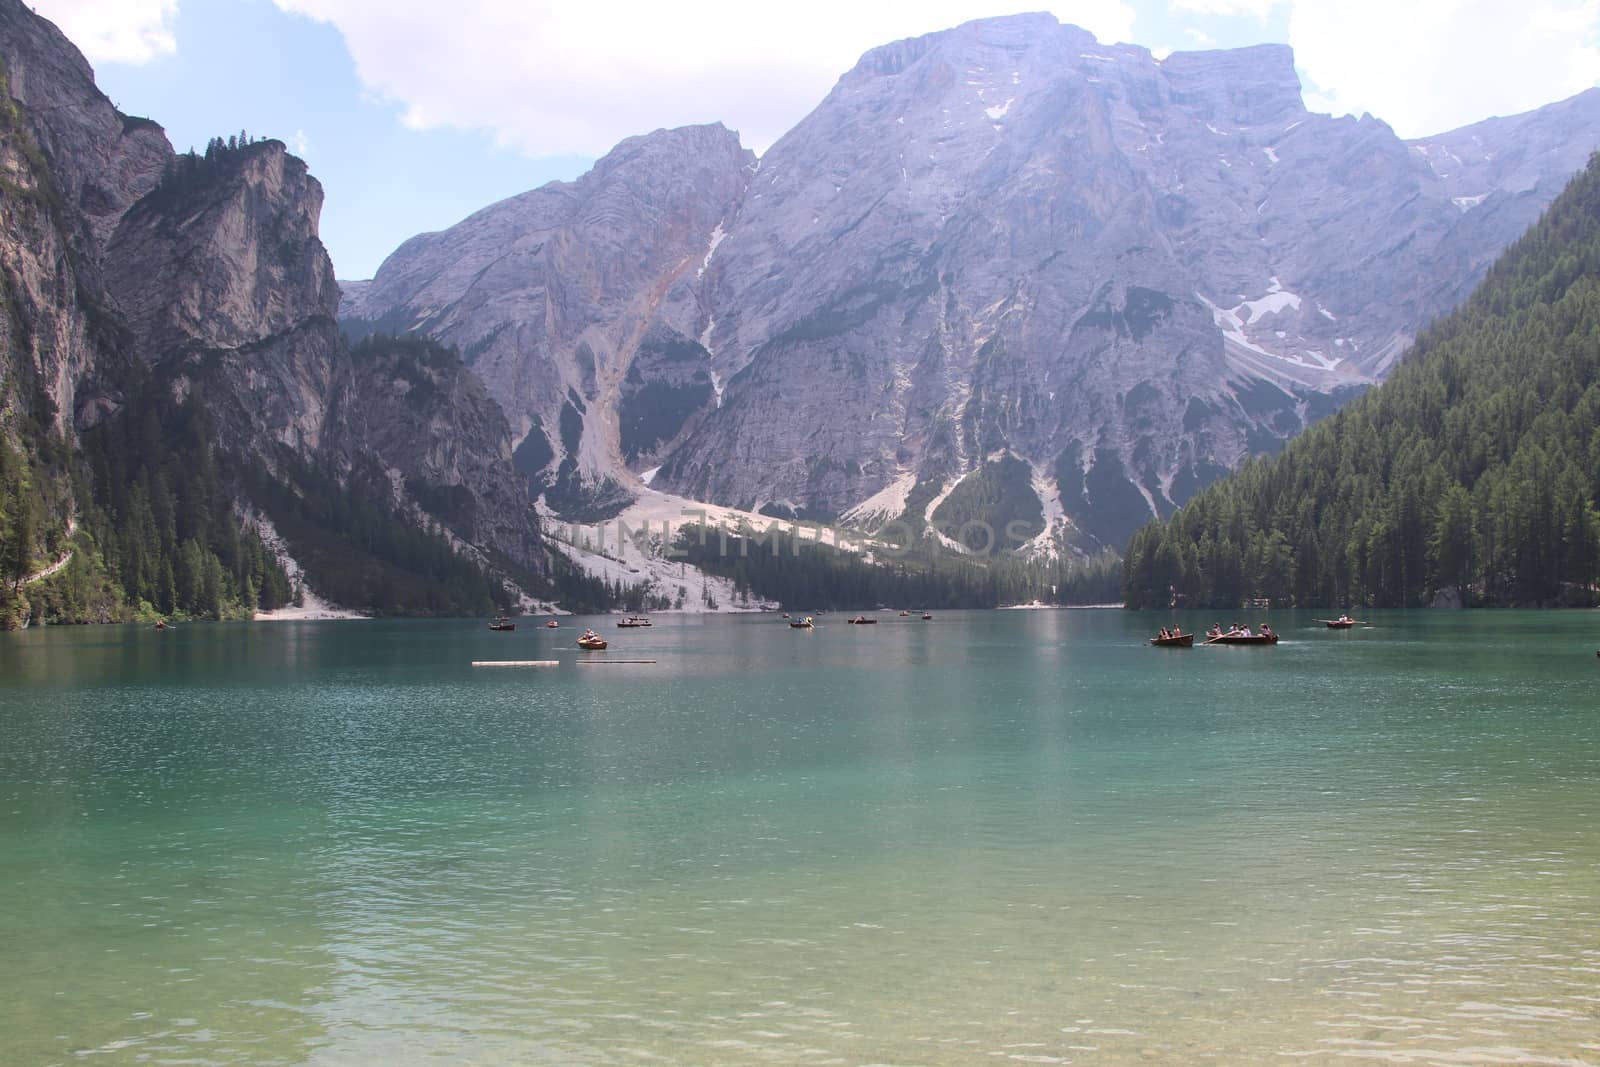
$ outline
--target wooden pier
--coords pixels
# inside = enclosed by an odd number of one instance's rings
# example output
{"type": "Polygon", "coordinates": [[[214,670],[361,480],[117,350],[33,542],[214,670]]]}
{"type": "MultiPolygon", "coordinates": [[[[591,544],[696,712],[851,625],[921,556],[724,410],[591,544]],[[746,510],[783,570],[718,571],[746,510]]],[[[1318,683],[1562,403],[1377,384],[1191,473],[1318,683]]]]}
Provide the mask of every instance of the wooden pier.
{"type": "Polygon", "coordinates": [[[559,660],[507,660],[505,661],[471,661],[471,667],[500,667],[517,668],[540,667],[555,667],[559,665],[559,660]]]}

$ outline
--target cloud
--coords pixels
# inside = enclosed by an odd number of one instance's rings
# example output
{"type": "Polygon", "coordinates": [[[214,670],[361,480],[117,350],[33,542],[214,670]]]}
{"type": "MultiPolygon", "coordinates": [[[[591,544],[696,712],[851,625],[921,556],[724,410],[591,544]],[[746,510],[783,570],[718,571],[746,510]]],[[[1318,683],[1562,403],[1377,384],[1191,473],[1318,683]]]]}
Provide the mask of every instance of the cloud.
{"type": "Polygon", "coordinates": [[[1575,94],[1600,82],[1600,0],[1405,0],[1341,0],[1337,3],[1297,0],[1289,14],[1289,37],[1308,87],[1307,106],[1337,114],[1370,112],[1386,121],[1404,138],[1439,133],[1495,115],[1516,114],[1575,94]]]}
{"type": "MultiPolygon", "coordinates": [[[[404,123],[417,128],[448,126],[492,131],[500,142],[536,156],[602,154],[624,137],[663,127],[720,121],[740,132],[745,144],[762,151],[813,108],[861,53],[879,44],[1017,10],[1015,0],[924,0],[916,5],[863,3],[858,0],[817,0],[807,5],[769,5],[732,0],[627,5],[511,0],[273,0],[280,8],[332,24],[341,32],[365,87],[400,107],[404,123]]],[[[1126,0],[1072,0],[1051,7],[1059,19],[1082,26],[1106,42],[1131,40],[1135,11],[1126,0]]]]}
{"type": "Polygon", "coordinates": [[[1263,22],[1267,21],[1274,9],[1291,2],[1291,0],[1171,0],[1169,6],[1172,11],[1201,15],[1237,17],[1249,16],[1263,22]]]}
{"type": "Polygon", "coordinates": [[[141,64],[174,52],[177,48],[170,24],[177,14],[177,0],[30,0],[37,13],[54,22],[93,63],[110,62],[141,64]]]}

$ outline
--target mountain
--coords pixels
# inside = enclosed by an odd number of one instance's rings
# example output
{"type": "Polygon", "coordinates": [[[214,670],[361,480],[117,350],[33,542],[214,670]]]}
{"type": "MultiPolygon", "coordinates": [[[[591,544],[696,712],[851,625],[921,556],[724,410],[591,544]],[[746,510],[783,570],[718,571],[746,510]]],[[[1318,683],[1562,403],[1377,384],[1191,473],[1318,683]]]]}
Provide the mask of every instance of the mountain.
{"type": "Polygon", "coordinates": [[[95,86],[90,66],[59,31],[14,0],[0,0],[0,196],[0,270],[4,348],[0,352],[0,537],[11,586],[4,616],[15,626],[29,617],[106,618],[127,610],[212,614],[275,606],[289,596],[286,568],[304,574],[316,592],[339,588],[347,604],[390,611],[481,611],[546,588],[549,566],[530,501],[512,467],[512,436],[502,411],[452,352],[417,341],[376,341],[353,351],[336,323],[340,292],[317,232],[322,188],[279,141],[215,138],[204,153],[175,154],[158,124],[120,114],[95,86]]]}
{"type": "Polygon", "coordinates": [[[1044,524],[1081,549],[1122,545],[1137,526],[1172,509],[1250,456],[1268,453],[1384,376],[1423,325],[1459,303],[1503,246],[1528,226],[1600,139],[1600,93],[1409,143],[1377,119],[1309,114],[1286,46],[1153,56],[1141,47],[1107,45],[1044,14],[980,21],[870,51],[758,164],[720,126],[664,131],[625,142],[587,175],[493,205],[446,231],[407,241],[368,282],[348,285],[341,313],[355,330],[414,331],[456,345],[512,418],[520,468],[556,511],[590,518],[622,505],[641,482],[692,498],[773,514],[876,525],[895,518],[940,521],[957,486],[1026,481],[1044,524]]]}
{"type": "Polygon", "coordinates": [[[1259,597],[1301,606],[1541,605],[1592,606],[1600,599],[1600,200],[1599,154],[1553,203],[1541,221],[1507,251],[1461,309],[1429,327],[1390,379],[1292,442],[1279,458],[1259,462],[1200,494],[1168,522],[1151,523],[1133,538],[1124,569],[1128,607],[1164,607],[1175,599],[1194,606],[1229,607],[1259,597]]]}
{"type": "Polygon", "coordinates": [[[548,469],[550,494],[569,516],[581,517],[624,498],[613,477],[623,469],[623,457],[648,458],[682,436],[689,421],[707,411],[713,394],[713,368],[697,340],[709,313],[702,300],[703,263],[755,167],[754,157],[720,124],[666,131],[626,140],[575,183],[555,183],[486,208],[447,231],[412,238],[391,255],[370,284],[347,285],[342,314],[354,332],[414,332],[457,347],[519,429],[519,468],[534,474],[548,469]]]}

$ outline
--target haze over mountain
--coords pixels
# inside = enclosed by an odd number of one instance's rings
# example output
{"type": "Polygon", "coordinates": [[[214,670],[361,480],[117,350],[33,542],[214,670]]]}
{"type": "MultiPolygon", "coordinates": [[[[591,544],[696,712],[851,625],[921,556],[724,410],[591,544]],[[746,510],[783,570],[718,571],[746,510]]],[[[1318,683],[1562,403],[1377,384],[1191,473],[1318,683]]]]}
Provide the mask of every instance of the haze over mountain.
{"type": "Polygon", "coordinates": [[[1249,455],[1267,452],[1386,373],[1422,325],[1460,302],[1499,251],[1530,224],[1600,140],[1600,92],[1419,141],[1403,142],[1381,121],[1307,113],[1288,48],[1276,45],[1155,57],[1137,46],[1109,46],[1044,14],[981,21],[869,51],[812,113],[757,162],[720,126],[661,131],[626,141],[577,182],[547,185],[400,246],[369,283],[346,283],[340,313],[355,330],[416,331],[457,347],[510,417],[520,468],[557,511],[591,518],[623,505],[641,481],[693,498],[776,514],[879,523],[902,514],[927,519],[962,477],[1027,479],[1054,529],[1079,546],[1120,545],[1150,515],[1164,514],[1249,455]]]}

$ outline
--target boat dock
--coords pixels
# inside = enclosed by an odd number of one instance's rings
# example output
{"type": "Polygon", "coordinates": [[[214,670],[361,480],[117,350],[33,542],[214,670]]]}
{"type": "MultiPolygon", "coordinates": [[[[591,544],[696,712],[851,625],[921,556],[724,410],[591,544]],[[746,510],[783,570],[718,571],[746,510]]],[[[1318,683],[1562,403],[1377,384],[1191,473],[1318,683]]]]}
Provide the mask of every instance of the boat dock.
{"type": "Polygon", "coordinates": [[[505,661],[471,661],[471,667],[510,667],[515,668],[538,667],[555,667],[559,665],[559,660],[507,660],[505,661]]]}

